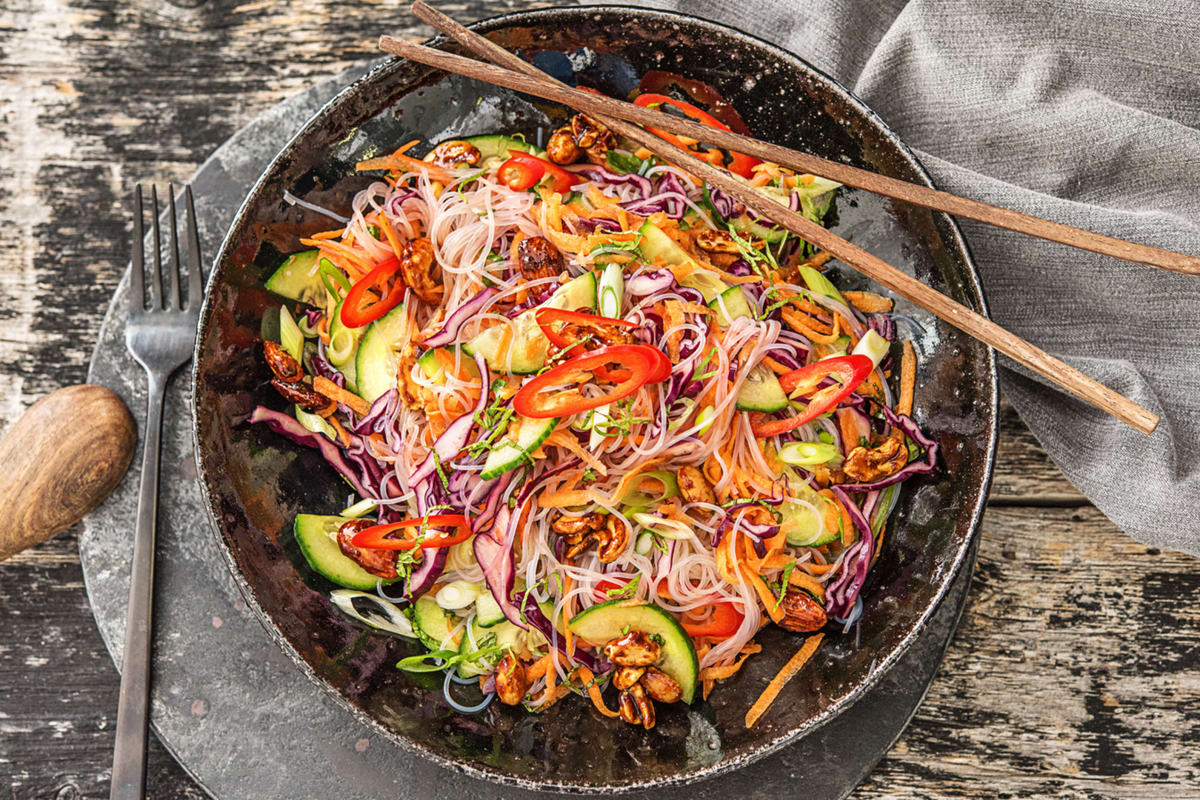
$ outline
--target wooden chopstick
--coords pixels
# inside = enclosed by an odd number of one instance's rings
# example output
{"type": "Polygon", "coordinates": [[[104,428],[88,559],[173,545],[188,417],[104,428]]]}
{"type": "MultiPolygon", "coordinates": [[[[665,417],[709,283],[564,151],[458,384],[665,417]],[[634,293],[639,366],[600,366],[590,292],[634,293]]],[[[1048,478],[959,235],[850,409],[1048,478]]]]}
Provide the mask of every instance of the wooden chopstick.
{"type": "Polygon", "coordinates": [[[685,151],[640,128],[608,115],[609,103],[620,105],[620,101],[569,89],[526,62],[418,0],[412,8],[416,15],[473,51],[502,65],[498,67],[386,36],[380,38],[379,48],[427,65],[560,102],[595,115],[618,134],[632,140],[737,199],[758,214],[837,257],[870,278],[1019,362],[1071,393],[1148,435],[1158,426],[1158,416],[978,314],[806,218],[769,199],[685,151]]]}
{"type": "MultiPolygon", "coordinates": [[[[447,26],[459,24],[419,0],[412,7],[414,14],[489,60],[510,71],[518,71],[542,83],[542,91],[512,85],[508,86],[595,114],[602,114],[696,139],[807,173],[811,173],[860,189],[1051,241],[1137,263],[1186,274],[1200,275],[1200,257],[1127,241],[886,176],[732,132],[713,128],[683,117],[668,114],[611,98],[581,98],[578,92],[556,81],[549,82],[544,72],[520,70],[512,62],[500,60],[499,52],[507,52],[480,36],[489,45],[471,44],[458,32],[447,26]]],[[[492,83],[484,71],[478,77],[492,83]]],[[[469,36],[477,35],[462,27],[469,36]]]]}

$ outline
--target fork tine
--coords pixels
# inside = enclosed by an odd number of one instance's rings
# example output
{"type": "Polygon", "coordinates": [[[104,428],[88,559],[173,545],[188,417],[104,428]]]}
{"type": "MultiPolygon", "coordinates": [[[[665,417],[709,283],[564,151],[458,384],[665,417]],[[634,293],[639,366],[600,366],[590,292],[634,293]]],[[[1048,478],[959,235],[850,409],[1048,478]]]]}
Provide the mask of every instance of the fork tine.
{"type": "Polygon", "coordinates": [[[159,211],[156,186],[152,185],[152,226],[154,243],[153,260],[154,269],[149,281],[150,289],[150,311],[157,311],[162,310],[161,274],[162,270],[161,261],[161,244],[159,224],[159,211]]]}
{"type": "Polygon", "coordinates": [[[189,309],[198,309],[202,300],[203,283],[202,276],[203,267],[201,259],[195,208],[191,188],[187,185],[185,192],[188,213],[187,230],[188,292],[187,302],[189,309]]]}
{"type": "Polygon", "coordinates": [[[168,183],[168,197],[170,228],[170,250],[171,268],[168,273],[168,285],[166,289],[165,306],[167,310],[174,310],[181,309],[180,296],[181,277],[180,270],[180,255],[178,243],[174,188],[172,183],[168,183]]]}
{"type": "Polygon", "coordinates": [[[131,314],[142,313],[144,309],[144,256],[143,243],[144,237],[142,195],[141,185],[137,184],[133,193],[135,216],[129,287],[129,302],[131,314]]]}

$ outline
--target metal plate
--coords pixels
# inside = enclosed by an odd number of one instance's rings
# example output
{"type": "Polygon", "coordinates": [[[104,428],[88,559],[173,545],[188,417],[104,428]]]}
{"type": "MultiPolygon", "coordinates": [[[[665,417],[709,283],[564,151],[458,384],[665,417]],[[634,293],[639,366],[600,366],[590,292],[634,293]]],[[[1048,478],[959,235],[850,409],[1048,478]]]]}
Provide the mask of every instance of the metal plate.
{"type": "MultiPolygon", "coordinates": [[[[165,439],[156,649],[155,721],[162,738],[187,768],[219,797],[239,797],[252,785],[256,797],[310,796],[336,791],[345,796],[493,796],[495,787],[443,771],[378,735],[378,729],[364,727],[341,705],[303,679],[250,617],[205,525],[183,412],[182,381],[175,381],[165,439]]],[[[805,770],[805,782],[816,797],[845,795],[884,751],[910,716],[936,666],[960,604],[956,595],[933,620],[928,632],[851,712],[789,749],[749,769],[724,777],[709,786],[786,788],[782,778],[805,770]],[[821,763],[819,781],[804,767],[821,763]]],[[[212,252],[232,213],[267,161],[304,119],[349,78],[338,78],[285,103],[235,136],[202,167],[195,179],[205,252],[212,252]]],[[[132,475],[105,508],[89,519],[81,545],[88,590],[109,650],[119,651],[131,534],[128,528],[136,501],[136,479],[132,475]]],[[[136,409],[144,404],[142,375],[124,353],[120,302],[110,309],[92,365],[91,380],[114,387],[136,409]]],[[[701,730],[693,742],[703,746],[715,741],[701,730]]],[[[659,796],[685,792],[659,789],[659,796]]],[[[696,755],[710,761],[717,753],[696,755]]]]}

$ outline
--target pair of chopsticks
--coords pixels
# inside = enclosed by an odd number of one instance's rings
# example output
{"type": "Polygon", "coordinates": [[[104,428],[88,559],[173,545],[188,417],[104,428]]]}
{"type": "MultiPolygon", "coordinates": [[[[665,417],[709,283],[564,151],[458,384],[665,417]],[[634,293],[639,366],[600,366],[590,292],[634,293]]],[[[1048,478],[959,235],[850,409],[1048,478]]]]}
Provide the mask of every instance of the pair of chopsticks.
{"type": "Polygon", "coordinates": [[[554,101],[595,116],[610,129],[730,195],[757,214],[849,264],[864,275],[1015,360],[1074,395],[1144,433],[1154,432],[1160,417],[989,320],[788,208],[766,197],[690,153],[637,126],[644,125],[682,135],[887,196],[1103,254],[1173,271],[1200,275],[1200,258],[1120,240],[861,170],[611,98],[569,88],[522,59],[419,0],[411,8],[416,16],[497,66],[382,35],[379,49],[440,69],[554,101]]]}

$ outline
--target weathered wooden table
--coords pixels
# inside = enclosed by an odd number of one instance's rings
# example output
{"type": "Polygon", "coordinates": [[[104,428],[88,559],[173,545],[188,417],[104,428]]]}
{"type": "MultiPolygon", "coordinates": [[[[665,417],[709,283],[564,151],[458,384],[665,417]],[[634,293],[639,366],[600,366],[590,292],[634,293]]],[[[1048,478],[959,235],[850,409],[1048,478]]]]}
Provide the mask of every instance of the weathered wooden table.
{"type": "MultiPolygon", "coordinates": [[[[293,4],[230,0],[7,0],[0,14],[0,415],[2,430],[41,394],[82,379],[104,309],[127,261],[130,224],[126,193],[134,182],[182,183],[209,152],[258,113],[311,83],[372,56],[379,32],[422,35],[399,3],[311,1],[293,4]]],[[[904,737],[853,797],[1121,797],[1194,798],[1200,796],[1200,561],[1144,547],[1126,537],[1065,481],[1012,411],[1005,408],[996,475],[969,606],[929,697],[904,737]]],[[[83,588],[74,531],[0,565],[0,795],[16,799],[106,797],[119,680],[94,625],[83,588]]],[[[161,800],[204,796],[155,741],[151,744],[149,794],[161,800]]],[[[464,20],[535,4],[511,0],[462,0],[441,5],[464,20]]]]}

